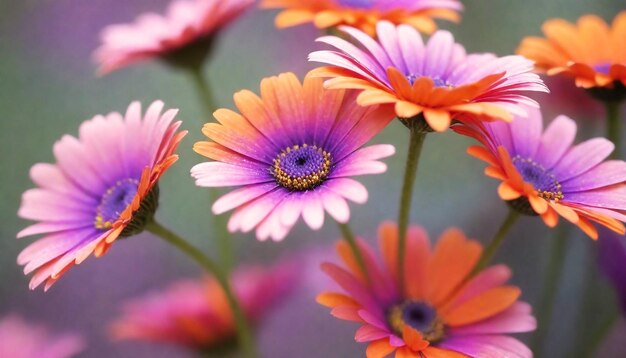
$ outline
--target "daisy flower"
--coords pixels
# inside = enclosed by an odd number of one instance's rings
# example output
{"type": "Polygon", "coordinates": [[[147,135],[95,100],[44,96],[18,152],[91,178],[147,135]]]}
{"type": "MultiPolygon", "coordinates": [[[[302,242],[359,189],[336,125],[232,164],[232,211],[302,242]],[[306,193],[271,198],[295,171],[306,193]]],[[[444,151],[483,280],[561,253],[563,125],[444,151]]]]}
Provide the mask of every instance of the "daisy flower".
{"type": "Polygon", "coordinates": [[[15,315],[8,315],[0,320],[0,357],[15,358],[30,358],[34,357],[45,358],[66,358],[73,357],[85,349],[85,342],[79,335],[71,333],[56,334],[52,334],[43,326],[30,324],[19,317],[15,315]]]}
{"type": "Polygon", "coordinates": [[[504,285],[511,275],[509,268],[503,265],[494,265],[483,270],[467,281],[467,277],[481,257],[482,247],[478,242],[466,239],[465,235],[457,229],[449,229],[443,233],[433,249],[427,234],[421,227],[413,226],[408,231],[404,272],[404,293],[399,289],[397,264],[398,228],[394,223],[382,223],[379,232],[379,242],[383,265],[378,263],[371,247],[361,240],[359,250],[364,258],[368,279],[364,276],[347,244],[339,242],[338,249],[346,268],[330,263],[323,263],[322,268],[346,293],[333,292],[323,293],[316,298],[320,304],[332,308],[331,314],[339,319],[357,322],[360,326],[355,335],[355,341],[368,343],[366,354],[368,358],[383,358],[395,352],[395,357],[457,358],[466,357],[505,357],[530,358],[533,354],[524,344],[506,334],[533,331],[536,327],[536,321],[532,315],[530,305],[517,301],[521,293],[520,288],[504,285]]]}
{"type": "Polygon", "coordinates": [[[30,282],[31,290],[45,282],[46,290],[72,266],[81,263],[93,253],[98,257],[105,254],[117,237],[127,237],[141,232],[147,221],[151,219],[158,204],[158,180],[179,157],[173,153],[186,132],[176,132],[181,122],[172,122],[177,114],[176,108],[163,112],[164,103],[156,100],[142,116],[140,103],[134,102],[129,106],[125,116],[115,111],[105,116],[99,115],[81,124],[78,138],[66,135],[56,142],[53,149],[56,164],[38,163],[31,168],[30,176],[37,187],[23,193],[18,217],[38,222],[17,233],[18,238],[43,234],[41,238],[24,249],[19,255],[17,260],[20,265],[24,265],[25,274],[35,272],[30,282]]]}
{"type": "Polygon", "coordinates": [[[313,70],[312,76],[332,78],[324,84],[331,89],[347,88],[363,90],[356,100],[363,106],[383,104],[394,104],[397,117],[404,119],[412,118],[422,114],[428,125],[436,131],[445,131],[453,119],[462,120],[465,114],[490,120],[497,119],[512,120],[512,113],[521,115],[525,113],[520,104],[537,105],[535,101],[522,94],[521,91],[548,91],[538,75],[531,73],[534,63],[520,56],[508,56],[499,58],[492,54],[467,54],[462,46],[454,42],[452,34],[447,31],[436,31],[425,45],[418,31],[406,25],[395,26],[389,22],[384,21],[377,24],[378,41],[355,28],[343,26],[339,28],[362,45],[361,49],[338,37],[332,36],[321,37],[317,41],[333,46],[335,51],[317,51],[309,54],[309,60],[330,65],[313,70]]]}
{"type": "Polygon", "coordinates": [[[458,22],[459,18],[458,12],[464,8],[459,0],[264,0],[260,5],[265,8],[275,8],[284,9],[277,17],[275,22],[278,28],[284,28],[311,22],[319,29],[326,29],[341,25],[351,25],[371,35],[375,35],[376,23],[382,20],[386,20],[396,24],[408,24],[425,33],[431,33],[438,28],[433,18],[438,18],[458,22]]]}
{"type": "MultiPolygon", "coordinates": [[[[226,297],[220,285],[212,277],[199,280],[183,280],[174,283],[164,290],[150,293],[130,300],[124,304],[122,313],[111,326],[111,332],[116,339],[148,341],[175,344],[195,350],[208,352],[228,348],[235,342],[237,333],[232,313],[226,297]]],[[[231,279],[232,286],[246,316],[251,322],[256,324],[279,302],[289,293],[296,283],[298,270],[290,263],[283,262],[272,268],[250,266],[237,269],[231,279]]]]}
{"type": "Polygon", "coordinates": [[[626,11],[622,11],[615,18],[611,27],[602,19],[594,15],[586,15],[581,17],[575,25],[562,19],[550,19],[541,26],[546,38],[534,37],[528,37],[523,40],[519,48],[518,53],[536,62],[537,69],[551,75],[566,75],[574,78],[577,86],[589,89],[594,88],[619,89],[622,95],[626,95],[624,87],[626,83],[626,11]]]}
{"type": "Polygon", "coordinates": [[[357,175],[383,173],[387,166],[378,160],[394,154],[394,147],[390,145],[374,145],[364,148],[360,148],[390,122],[392,117],[387,110],[374,107],[360,107],[355,103],[356,94],[349,91],[335,91],[325,90],[321,79],[307,77],[302,84],[292,72],[261,80],[261,97],[247,90],[234,94],[234,101],[241,114],[227,109],[219,109],[213,114],[219,123],[206,123],[202,132],[212,141],[195,143],[194,151],[213,160],[193,166],[191,173],[198,186],[211,187],[242,186],[217,200],[213,206],[213,213],[218,214],[235,209],[228,223],[228,229],[232,232],[239,230],[246,232],[256,228],[257,239],[264,240],[270,237],[274,240],[282,240],[301,216],[311,229],[319,229],[323,224],[325,210],[340,223],[347,223],[350,214],[346,199],[363,204],[367,199],[367,191],[364,186],[350,177],[357,175]]]}
{"type": "Polygon", "coordinates": [[[165,16],[154,13],[141,14],[133,24],[117,24],[106,27],[101,34],[102,45],[94,52],[94,59],[99,65],[99,74],[106,74],[134,63],[147,59],[172,56],[177,51],[188,50],[195,45],[199,45],[197,51],[190,51],[185,55],[199,55],[199,62],[204,59],[216,34],[225,26],[234,20],[253,4],[255,0],[175,0],[170,4],[165,16]]]}
{"type": "Polygon", "coordinates": [[[489,167],[485,171],[486,175],[502,181],[498,188],[498,195],[523,214],[540,216],[548,227],[555,227],[560,216],[575,224],[594,240],[599,235],[591,222],[595,222],[621,234],[626,232],[622,221],[626,221],[626,162],[619,160],[604,161],[614,149],[614,144],[603,138],[595,138],[573,146],[577,128],[573,120],[565,116],[558,116],[544,131],[542,116],[539,110],[531,109],[529,118],[517,118],[511,123],[485,123],[473,122],[453,127],[457,132],[477,139],[483,145],[469,147],[468,153],[488,163],[489,167]]]}

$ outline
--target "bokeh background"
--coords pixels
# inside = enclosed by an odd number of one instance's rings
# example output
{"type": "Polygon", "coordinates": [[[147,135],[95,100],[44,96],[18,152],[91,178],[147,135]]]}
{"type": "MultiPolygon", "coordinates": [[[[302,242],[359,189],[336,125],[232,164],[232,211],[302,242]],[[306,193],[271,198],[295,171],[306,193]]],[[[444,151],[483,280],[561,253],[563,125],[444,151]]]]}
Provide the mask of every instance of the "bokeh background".
{"type": "MultiPolygon", "coordinates": [[[[117,243],[102,259],[90,259],[70,271],[48,292],[30,290],[15,257],[33,239],[15,240],[15,234],[28,223],[16,217],[21,193],[32,186],[27,172],[33,163],[52,161],[51,145],[65,133],[76,135],[79,123],[99,113],[124,110],[133,99],[147,104],[156,99],[163,99],[168,107],[179,108],[183,127],[191,132],[180,147],[181,160],[161,179],[161,205],[157,217],[164,223],[210,253],[214,248],[210,239],[209,203],[201,189],[195,187],[187,171],[203,159],[191,150],[191,145],[200,138],[199,129],[206,119],[190,78],[153,60],[98,78],[90,55],[98,45],[98,32],[107,24],[131,21],[144,11],[163,12],[168,0],[1,0],[0,11],[0,318],[11,311],[59,330],[79,331],[86,336],[89,347],[80,357],[185,357],[189,353],[174,347],[143,343],[111,343],[105,329],[124,299],[163,286],[178,278],[199,276],[199,269],[176,251],[147,233],[117,243]]],[[[334,319],[313,300],[323,280],[316,270],[322,257],[329,256],[331,243],[340,235],[329,219],[323,229],[313,233],[300,224],[283,243],[257,243],[252,234],[233,236],[240,263],[270,262],[284,256],[312,253],[304,262],[307,266],[297,291],[283,301],[261,325],[258,336],[263,357],[363,357],[364,346],[353,342],[354,326],[334,319]]],[[[434,238],[448,226],[458,226],[472,237],[487,242],[505,215],[506,207],[495,195],[496,182],[482,176],[483,164],[464,154],[470,141],[451,132],[428,136],[415,192],[412,222],[424,225],[434,238]]],[[[308,53],[318,47],[313,41],[320,33],[309,25],[283,30],[273,28],[274,12],[254,9],[224,31],[205,72],[220,106],[232,108],[232,93],[244,87],[258,92],[260,78],[291,70],[302,76],[313,66],[305,61],[308,53]]],[[[517,1],[467,0],[461,24],[445,25],[470,52],[494,52],[500,55],[513,53],[524,35],[539,35],[541,23],[552,16],[573,20],[586,13],[595,13],[609,20],[626,5],[623,0],[536,0],[517,1]]],[[[598,277],[593,308],[583,309],[584,288],[595,271],[593,243],[572,229],[566,250],[566,267],[558,286],[555,309],[551,318],[541,357],[577,357],[589,334],[578,332],[615,313],[613,291],[598,277]]],[[[352,205],[352,225],[357,234],[373,242],[380,220],[395,219],[408,134],[400,124],[392,123],[374,142],[396,144],[399,153],[388,161],[390,170],[384,175],[361,178],[370,191],[369,204],[361,206],[352,205]]],[[[514,271],[513,283],[522,287],[524,300],[535,303],[540,297],[552,234],[537,218],[522,218],[495,259],[510,265],[514,271]]],[[[542,97],[548,117],[565,112],[577,120],[581,128],[579,140],[604,133],[603,111],[567,82],[548,82],[556,94],[542,97]]],[[[598,357],[626,357],[625,331],[620,322],[598,357]]],[[[530,335],[521,335],[522,340],[530,340],[530,335]]]]}

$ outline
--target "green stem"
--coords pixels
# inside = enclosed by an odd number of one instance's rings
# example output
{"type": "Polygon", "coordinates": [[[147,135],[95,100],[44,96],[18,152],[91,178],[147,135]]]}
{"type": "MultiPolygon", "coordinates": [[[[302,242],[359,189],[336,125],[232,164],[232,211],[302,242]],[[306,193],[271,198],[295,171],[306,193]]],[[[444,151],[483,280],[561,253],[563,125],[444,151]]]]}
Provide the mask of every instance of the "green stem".
{"type": "Polygon", "coordinates": [[[361,252],[358,247],[358,245],[354,235],[351,230],[348,224],[341,223],[337,222],[343,237],[349,246],[356,260],[359,267],[365,278],[365,279],[369,281],[369,276],[366,265],[361,252]]]}
{"type": "Polygon", "coordinates": [[[226,274],[208,257],[195,247],[179,236],[165,227],[153,220],[147,224],[146,230],[163,239],[180,250],[202,266],[205,270],[213,275],[223,290],[233,314],[237,329],[239,341],[238,341],[244,352],[246,357],[252,358],[256,356],[251,329],[240,305],[236,297],[233,292],[226,274]]]}
{"type": "Polygon", "coordinates": [[[490,242],[483,252],[477,264],[476,264],[468,277],[469,278],[473,277],[485,268],[491,261],[496,252],[499,248],[510,230],[520,216],[520,213],[516,210],[510,208],[507,216],[490,242]]]}
{"type": "MultiPolygon", "coordinates": [[[[234,263],[234,253],[230,236],[226,228],[227,225],[225,217],[214,215],[213,220],[214,231],[216,235],[219,255],[224,269],[226,273],[230,272],[234,263]]],[[[201,66],[195,67],[188,67],[190,73],[203,108],[204,114],[207,118],[207,121],[212,121],[213,113],[217,108],[211,91],[210,86],[203,75],[201,66]]],[[[220,194],[219,189],[215,188],[210,188],[210,198],[212,204],[219,198],[220,194]]]]}
{"type": "MultiPolygon", "coordinates": [[[[232,271],[234,264],[234,251],[232,243],[232,238],[227,229],[227,217],[224,215],[213,215],[213,229],[216,235],[217,241],[217,247],[222,267],[227,274],[232,271]]],[[[209,191],[211,203],[214,203],[219,198],[221,194],[218,188],[210,188],[209,191]]]]}
{"type": "Polygon", "coordinates": [[[205,121],[202,121],[202,125],[203,124],[213,117],[213,112],[217,109],[215,100],[213,94],[209,85],[207,81],[203,75],[202,67],[194,67],[189,69],[189,72],[193,81],[201,103],[204,114],[207,117],[205,121]]]}
{"type": "Polygon", "coordinates": [[[548,334],[548,330],[554,306],[554,299],[557,291],[559,279],[561,275],[564,264],[567,238],[569,230],[567,226],[562,225],[557,228],[554,238],[551,243],[550,250],[551,255],[548,265],[546,278],[543,286],[542,295],[537,307],[538,326],[533,335],[531,343],[532,350],[537,356],[541,356],[543,346],[548,334]]]}
{"type": "Polygon", "coordinates": [[[617,322],[620,316],[617,312],[609,317],[602,323],[601,327],[592,334],[588,342],[583,348],[583,354],[581,354],[581,357],[588,358],[593,358],[598,356],[595,354],[612,330],[617,322]]]}
{"type": "Polygon", "coordinates": [[[406,239],[415,180],[417,175],[418,166],[423,144],[425,140],[427,132],[422,129],[424,128],[418,124],[419,118],[414,118],[409,120],[408,126],[410,134],[409,145],[406,162],[403,183],[400,200],[398,223],[398,265],[397,269],[399,282],[398,282],[401,292],[404,290],[404,268],[406,245],[406,239]]]}
{"type": "Polygon", "coordinates": [[[606,101],[605,104],[607,115],[607,135],[608,139],[612,141],[615,145],[615,149],[612,154],[612,159],[620,158],[621,154],[621,129],[620,106],[621,102],[615,101],[606,101]]]}

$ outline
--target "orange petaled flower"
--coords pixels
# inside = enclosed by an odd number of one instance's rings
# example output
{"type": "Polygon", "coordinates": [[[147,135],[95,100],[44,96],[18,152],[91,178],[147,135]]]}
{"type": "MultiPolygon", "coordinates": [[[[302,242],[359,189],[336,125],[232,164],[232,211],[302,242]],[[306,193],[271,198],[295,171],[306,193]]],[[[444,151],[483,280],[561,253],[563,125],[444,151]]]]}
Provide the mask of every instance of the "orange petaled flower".
{"type": "Polygon", "coordinates": [[[325,29],[341,25],[348,25],[358,28],[371,35],[375,35],[377,22],[383,20],[389,21],[395,24],[408,24],[425,33],[433,33],[437,28],[434,18],[443,19],[456,22],[460,20],[458,12],[464,8],[459,0],[263,0],[261,6],[267,8],[278,8],[285,9],[277,17],[275,22],[278,28],[284,28],[311,22],[318,28],[325,29]]]}
{"type": "Polygon", "coordinates": [[[105,116],[99,115],[81,124],[78,138],[68,135],[61,138],[53,147],[57,164],[37,163],[31,168],[30,175],[38,187],[24,192],[18,216],[25,219],[38,221],[16,234],[18,238],[36,235],[44,236],[25,248],[17,258],[18,264],[23,265],[25,274],[34,272],[30,285],[31,290],[44,282],[46,291],[65,272],[75,264],[81,263],[93,253],[98,257],[106,253],[117,238],[130,236],[141,232],[154,213],[158,203],[158,180],[178,158],[174,152],[187,131],[178,131],[181,122],[175,120],[178,109],[165,110],[163,101],[154,101],[143,115],[140,102],[134,102],[129,106],[125,116],[115,111],[105,116]]]}
{"type": "Polygon", "coordinates": [[[601,87],[612,88],[617,85],[622,86],[626,85],[626,11],[622,11],[615,18],[611,27],[602,19],[594,15],[586,15],[582,17],[574,24],[562,19],[550,19],[543,24],[542,30],[546,38],[534,37],[528,37],[523,40],[519,48],[518,53],[535,61],[537,69],[551,75],[564,74],[574,77],[577,86],[585,88],[601,87]]]}
{"type": "Polygon", "coordinates": [[[339,243],[338,250],[347,268],[328,263],[323,264],[322,269],[341,286],[345,293],[331,292],[318,295],[318,302],[333,309],[330,314],[340,319],[356,322],[361,325],[355,336],[355,341],[368,343],[366,354],[367,358],[382,358],[394,353],[396,358],[448,358],[491,357],[532,358],[532,352],[522,343],[507,334],[533,331],[536,327],[536,321],[532,315],[530,305],[517,301],[522,292],[518,287],[505,285],[511,275],[510,269],[504,265],[497,265],[486,268],[468,280],[468,276],[478,262],[483,249],[477,241],[468,240],[459,229],[447,229],[432,249],[428,235],[421,227],[415,226],[408,230],[404,275],[399,275],[397,270],[398,230],[394,223],[384,223],[379,230],[379,243],[384,265],[378,264],[372,249],[361,240],[359,245],[368,277],[364,276],[352,252],[344,241],[339,243]],[[404,290],[398,287],[399,276],[404,277],[404,290]]]}
{"type": "Polygon", "coordinates": [[[377,25],[378,41],[355,28],[344,26],[339,28],[359,42],[360,48],[338,37],[326,36],[317,40],[332,46],[334,50],[317,51],[309,54],[309,60],[329,65],[312,71],[311,76],[331,78],[325,82],[326,87],[332,89],[346,88],[362,90],[357,100],[358,104],[364,106],[383,104],[395,106],[395,113],[399,118],[408,119],[421,115],[434,131],[445,131],[454,119],[462,120],[465,116],[478,117],[487,120],[512,120],[512,114],[525,115],[525,111],[521,104],[538,106],[536,102],[525,96],[526,91],[548,91],[539,76],[533,73],[533,62],[520,56],[497,57],[492,54],[467,54],[463,46],[456,43],[451,32],[440,30],[433,34],[425,44],[417,30],[405,25],[396,26],[384,20],[377,25]]]}
{"type": "Polygon", "coordinates": [[[593,239],[598,239],[597,230],[591,222],[595,222],[621,234],[625,234],[626,210],[626,162],[619,160],[605,160],[614,150],[614,144],[605,138],[594,138],[573,146],[577,130],[575,122],[568,117],[558,116],[544,131],[542,115],[538,110],[532,110],[529,118],[517,118],[511,123],[495,122],[489,123],[469,122],[452,127],[456,132],[472,137],[481,142],[483,146],[471,146],[467,152],[489,164],[484,173],[488,176],[502,181],[498,188],[498,195],[520,213],[528,215],[539,215],[550,228],[556,226],[560,216],[577,226],[593,239]]]}

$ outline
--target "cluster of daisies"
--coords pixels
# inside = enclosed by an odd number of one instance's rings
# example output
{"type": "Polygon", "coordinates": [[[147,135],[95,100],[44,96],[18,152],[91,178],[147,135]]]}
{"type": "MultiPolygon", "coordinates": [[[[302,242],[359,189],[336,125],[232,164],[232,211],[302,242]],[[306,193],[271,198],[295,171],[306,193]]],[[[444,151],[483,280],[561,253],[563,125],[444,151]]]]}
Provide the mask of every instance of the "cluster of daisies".
{"type": "MultiPolygon", "coordinates": [[[[497,193],[514,214],[537,216],[551,228],[563,217],[593,239],[598,239],[598,224],[623,236],[626,217],[626,162],[617,159],[614,142],[600,137],[574,144],[577,128],[575,121],[561,115],[545,127],[538,103],[528,96],[533,92],[549,92],[537,72],[575,77],[575,84],[615,110],[626,96],[626,11],[618,15],[611,26],[596,16],[584,16],[575,24],[553,19],[544,24],[545,38],[526,38],[515,55],[500,57],[490,53],[468,54],[449,31],[438,30],[434,19],[458,20],[462,5],[459,0],[263,0],[261,7],[282,9],[275,21],[282,28],[310,22],[331,34],[317,39],[326,49],[310,53],[309,61],[324,64],[302,77],[287,72],[261,80],[259,94],[245,89],[233,95],[236,110],[216,107],[201,132],[208,138],[193,145],[195,152],[211,160],[190,168],[197,187],[234,187],[212,203],[215,216],[232,211],[226,227],[229,232],[254,232],[258,240],[282,241],[300,219],[315,231],[329,218],[341,224],[346,238],[336,245],[343,264],[324,263],[320,268],[338,284],[342,292],[323,292],[316,299],[337,318],[359,323],[354,340],[367,343],[366,357],[533,357],[529,347],[507,334],[533,331],[537,325],[529,304],[520,301],[521,289],[507,284],[512,272],[506,265],[490,265],[494,247],[485,248],[456,228],[447,229],[434,244],[422,227],[407,224],[409,198],[404,197],[399,223],[385,222],[380,225],[378,250],[349,233],[350,203],[364,204],[369,196],[366,188],[352,177],[385,173],[384,159],[396,153],[393,144],[366,144],[394,121],[407,126],[410,138],[408,176],[417,168],[419,149],[426,135],[449,130],[477,140],[467,153],[487,163],[485,174],[500,181],[497,193]]],[[[31,290],[41,285],[47,290],[74,265],[105,254],[117,239],[133,236],[145,230],[172,240],[173,234],[156,223],[160,179],[177,160],[176,150],[186,133],[176,118],[178,111],[157,100],[145,109],[136,101],[124,112],[96,116],[80,125],[77,137],[65,135],[53,146],[55,164],[35,163],[29,175],[37,187],[24,192],[18,216],[35,222],[18,233],[17,237],[42,236],[23,250],[16,260],[31,277],[31,290]]],[[[224,279],[210,275],[200,280],[187,280],[129,302],[111,327],[114,337],[176,343],[204,353],[245,342],[236,308],[253,324],[295,285],[297,271],[290,262],[268,267],[240,267],[224,279]]],[[[102,33],[102,45],[94,53],[101,75],[153,57],[198,74],[221,30],[254,5],[254,0],[174,0],[164,16],[151,13],[141,15],[134,24],[108,26],[102,33]]],[[[72,355],[84,345],[81,340],[65,337],[58,357],[72,355]]],[[[0,338],[9,334],[24,323],[12,317],[0,322],[0,338]]]]}

